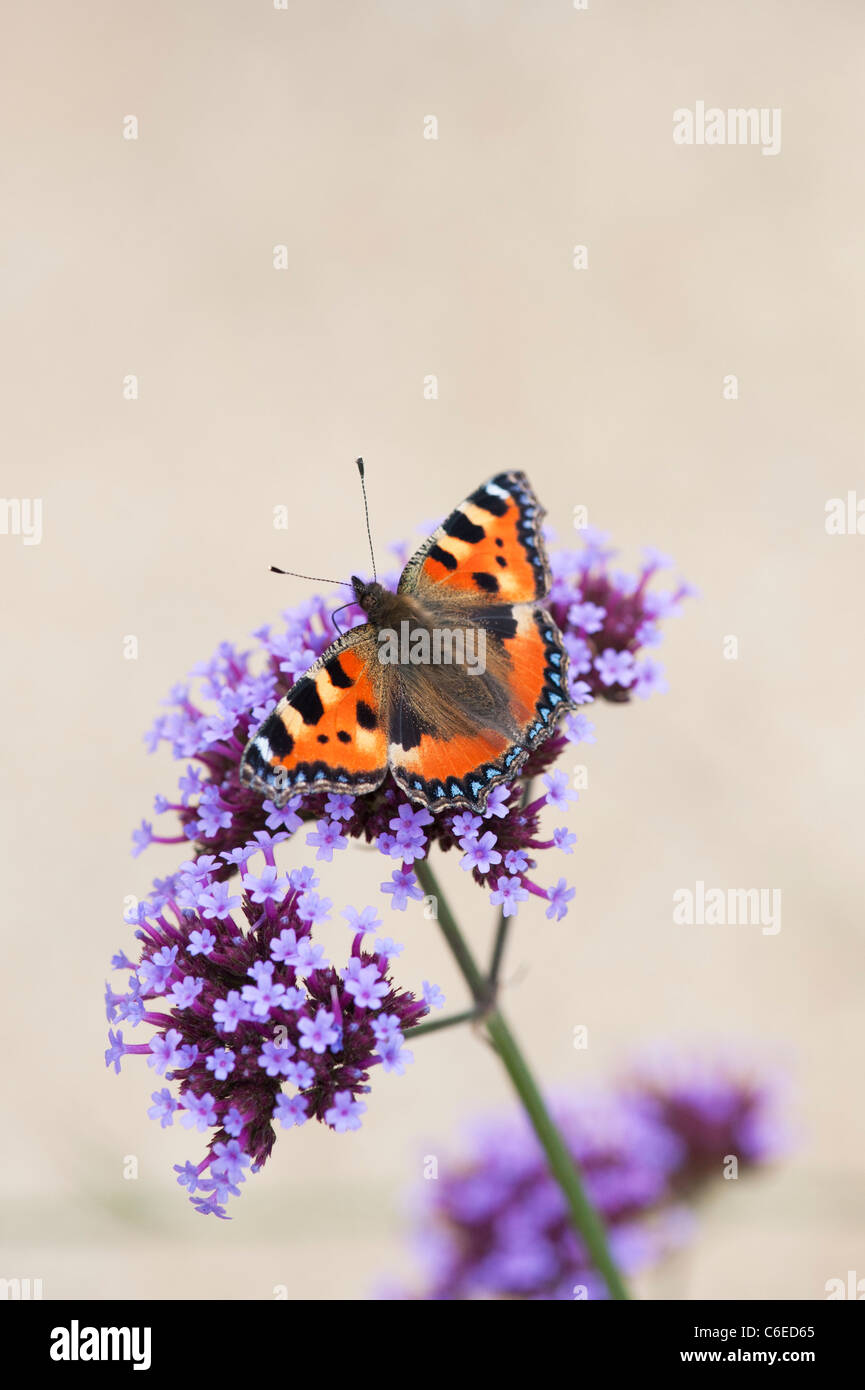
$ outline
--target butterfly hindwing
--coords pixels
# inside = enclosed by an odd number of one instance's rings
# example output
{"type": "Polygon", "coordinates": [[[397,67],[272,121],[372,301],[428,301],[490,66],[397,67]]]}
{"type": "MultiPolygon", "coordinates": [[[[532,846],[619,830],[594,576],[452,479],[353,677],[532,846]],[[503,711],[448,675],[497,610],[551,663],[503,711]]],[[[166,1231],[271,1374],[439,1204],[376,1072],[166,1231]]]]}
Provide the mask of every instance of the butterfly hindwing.
{"type": "Polygon", "coordinates": [[[354,628],[329,647],[285,695],[247,744],[241,764],[241,781],[281,805],[293,795],[315,791],[341,791],[353,794],[369,792],[379,785],[387,773],[387,745],[383,682],[376,656],[375,630],[369,623],[354,628]]]}
{"type": "Polygon", "coordinates": [[[483,811],[491,787],[512,779],[535,747],[546,739],[563,713],[574,708],[566,693],[567,656],[555,623],[546,611],[527,604],[511,609],[502,606],[474,616],[487,633],[487,671],[484,677],[474,676],[477,699],[450,700],[446,707],[439,706],[439,695],[445,696],[444,681],[421,701],[410,683],[395,691],[391,705],[389,761],[395,779],[410,798],[435,810],[458,806],[483,811]]]}
{"type": "Polygon", "coordinates": [[[523,472],[508,472],[495,475],[457,507],[407,564],[400,581],[399,592],[416,594],[421,599],[434,592],[446,592],[456,600],[513,604],[541,600],[548,591],[550,576],[541,529],[544,512],[523,472]]]}

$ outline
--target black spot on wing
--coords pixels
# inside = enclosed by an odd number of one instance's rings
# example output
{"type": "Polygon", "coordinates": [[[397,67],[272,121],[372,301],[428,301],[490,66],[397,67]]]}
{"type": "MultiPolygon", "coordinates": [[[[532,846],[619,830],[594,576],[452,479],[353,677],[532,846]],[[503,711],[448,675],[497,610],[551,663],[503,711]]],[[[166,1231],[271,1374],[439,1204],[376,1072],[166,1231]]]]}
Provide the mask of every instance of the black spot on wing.
{"type": "Polygon", "coordinates": [[[343,743],[348,743],[351,741],[351,737],[349,733],[344,730],[337,731],[337,739],[343,743]]]}
{"type": "Polygon", "coordinates": [[[247,749],[244,756],[244,764],[248,766],[255,775],[263,776],[265,772],[269,771],[269,765],[264,758],[259,748],[252,741],[247,749]]]}
{"type": "Polygon", "coordinates": [[[316,687],[315,681],[309,677],[304,677],[298,681],[288,697],[289,704],[299,712],[305,724],[314,725],[318,723],[322,717],[324,712],[323,706],[316,687]]]}
{"type": "Polygon", "coordinates": [[[485,592],[493,594],[499,592],[499,584],[497,578],[493,574],[483,571],[473,573],[472,577],[476,584],[485,592]]]}
{"type": "Polygon", "coordinates": [[[294,740],[285,727],[280,717],[274,713],[264,724],[261,731],[262,735],[266,738],[273,753],[276,757],[281,759],[289,756],[294,749],[294,740]]]}
{"type": "Polygon", "coordinates": [[[406,701],[400,701],[391,721],[390,737],[393,741],[399,743],[406,752],[418,746],[422,735],[425,731],[422,722],[414,708],[406,701]]]}
{"type": "Polygon", "coordinates": [[[499,555],[495,557],[498,565],[503,568],[507,567],[507,561],[503,556],[499,555]]]}
{"type": "Polygon", "coordinates": [[[486,533],[482,527],[474,523],[461,511],[456,509],[443,524],[443,529],[447,535],[464,542],[472,544],[476,544],[484,539],[486,533]]]}
{"type": "Polygon", "coordinates": [[[517,621],[513,614],[513,610],[509,604],[499,604],[473,613],[473,620],[491,634],[503,640],[513,639],[517,634],[517,621]]]}
{"type": "Polygon", "coordinates": [[[371,730],[377,727],[377,717],[375,712],[364,700],[358,700],[356,709],[357,723],[364,729],[371,730]]]}
{"type": "Polygon", "coordinates": [[[334,656],[325,663],[325,668],[332,685],[337,688],[346,689],[351,687],[353,683],[352,679],[347,675],[341,664],[338,656],[334,656]]]}
{"type": "Polygon", "coordinates": [[[446,568],[451,571],[457,569],[457,561],[454,555],[436,544],[429,549],[428,558],[436,560],[446,568]]]}
{"type": "Polygon", "coordinates": [[[509,506],[509,498],[487,491],[487,487],[483,486],[474,491],[468,499],[469,502],[497,517],[505,516],[509,506]]]}

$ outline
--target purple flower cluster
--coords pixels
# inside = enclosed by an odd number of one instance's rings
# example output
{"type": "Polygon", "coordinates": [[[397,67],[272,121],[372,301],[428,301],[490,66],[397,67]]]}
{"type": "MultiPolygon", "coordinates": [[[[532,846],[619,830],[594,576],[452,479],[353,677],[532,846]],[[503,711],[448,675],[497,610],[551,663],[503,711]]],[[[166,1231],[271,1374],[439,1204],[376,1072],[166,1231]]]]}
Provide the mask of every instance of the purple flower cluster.
{"type": "Polygon", "coordinates": [[[421,1001],[393,983],[389,962],[402,948],[388,938],[378,938],[365,950],[364,936],[382,924],[371,908],[343,912],[355,934],[347,962],[337,970],[312,937],[316,925],[329,919],[334,903],[315,892],[321,882],[308,866],[281,876],[273,848],[288,835],[258,831],[251,842],[227,855],[240,877],[236,893],[222,876],[225,864],[207,854],[187,863],[131,914],[142,949],[137,965],[120,953],[111,964],[129,975],[126,992],[106,991],[110,1028],[106,1063],[119,1071],[123,1055],[142,1054],[157,1076],[178,1084],[175,1096],[167,1086],[153,1092],[149,1116],[167,1128],[177,1117],[184,1128],[214,1132],[202,1162],[175,1168],[197,1211],[225,1218],[226,1197],[239,1194],[246,1170],[257,1171],[268,1157],[275,1139],[273,1121],[288,1129],[315,1117],[339,1133],[360,1127],[371,1068],[402,1074],[413,1055],[403,1046],[405,1033],[443,999],[436,987],[425,984],[421,1001]],[[120,1025],[137,1026],[145,1022],[157,1030],[147,1042],[127,1043],[120,1025]]]}
{"type": "Polygon", "coordinates": [[[677,1186],[685,1193],[718,1175],[721,1158],[731,1153],[744,1166],[764,1163],[768,1157],[779,1157],[792,1146],[794,1135],[780,1115],[782,1098],[789,1084],[784,1070],[769,1071],[764,1065],[756,1065],[745,1051],[728,1057],[723,1067],[706,1048],[682,1053],[666,1045],[647,1051],[624,1079],[624,1091],[675,1135],[683,1147],[683,1159],[676,1177],[677,1186]]]}
{"type": "MultiPolygon", "coordinates": [[[[777,1096],[772,1083],[706,1059],[694,1064],[678,1057],[666,1075],[658,1064],[649,1072],[639,1068],[611,1091],[586,1091],[560,1098],[552,1112],[581,1171],[588,1195],[604,1219],[613,1255],[622,1271],[631,1276],[652,1265],[689,1236],[693,1223],[687,1204],[713,1181],[723,1181],[724,1165],[736,1156],[740,1171],[778,1159],[788,1149],[788,1135],[777,1114],[777,1096]]],[[[436,1181],[427,1183],[418,1197],[420,1223],[419,1250],[429,1273],[422,1298],[440,1300],[498,1297],[543,1300],[606,1297],[606,1290],[571,1222],[565,1200],[523,1115],[473,1126],[471,1156],[457,1164],[441,1163],[436,1181]]]]}
{"type": "MultiPolygon", "coordinates": [[[[363,938],[381,925],[372,907],[344,912],[355,934],[348,963],[339,970],[328,962],[313,934],[334,905],[315,891],[320,884],[312,865],[282,875],[273,849],[301,833],[319,865],[331,864],[353,839],[373,843],[388,862],[380,888],[391,909],[401,911],[424,895],[413,866],[433,844],[460,853],[460,863],[506,917],[533,895],[544,900],[547,919],[564,918],[576,891],[562,878],[546,889],[534,878],[539,853],[554,848],[570,856],[576,837],[563,825],[542,839],[538,824],[544,808],[562,812],[578,797],[554,762],[569,743],[594,743],[593,727],[582,709],[533,754],[515,782],[492,789],[483,815],[445,810],[435,816],[410,802],[390,777],[369,796],[317,793],[276,805],[240,784],[239,765],[247,740],[293,683],[337,636],[327,599],[318,595],[283,613],[284,627],[259,629],[248,651],[226,643],[172,691],[147,740],[151,752],[165,742],[184,766],[175,798],[156,797],[155,812],[175,817],[176,831],[160,835],[144,820],[132,839],[135,855],[152,843],[185,845],[195,853],[176,873],[154,883],[153,893],[132,913],[142,951],[137,963],[120,954],[112,964],[130,974],[127,992],[107,991],[110,1045],[105,1059],[118,1070],[124,1053],[143,1054],[158,1076],[177,1083],[176,1096],[166,1087],[154,1092],[150,1115],[161,1124],[215,1131],[203,1161],[177,1169],[198,1211],[225,1216],[224,1202],[266,1159],[274,1141],[273,1120],[288,1128],[314,1117],[339,1132],[359,1127],[372,1066],[400,1074],[411,1057],[402,1039],[426,1012],[444,1002],[439,990],[425,981],[422,1002],[392,982],[389,961],[402,949],[386,937],[364,950],[363,938]],[[157,1029],[150,1042],[128,1043],[121,1030],[145,1022],[157,1029]],[[537,796],[526,795],[532,778],[542,779],[537,796]]],[[[583,530],[579,549],[554,556],[550,605],[570,653],[569,693],[581,708],[598,698],[620,702],[664,688],[658,667],[641,654],[659,640],[658,620],[674,613],[688,589],[684,585],[660,595],[647,587],[662,562],[652,553],[636,577],[610,572],[606,536],[583,530]]],[[[360,608],[350,605],[344,623],[366,619],[360,608]]]]}
{"type": "MultiPolygon", "coordinates": [[[[329,861],[354,838],[373,842],[394,865],[381,887],[392,909],[405,910],[409,900],[423,898],[412,863],[426,856],[431,843],[460,852],[462,866],[489,894],[489,901],[510,917],[533,895],[544,900],[548,919],[563,919],[574,893],[563,878],[545,888],[534,879],[538,854],[554,848],[571,855],[576,836],[563,826],[542,837],[538,823],[545,807],[562,814],[578,797],[563,770],[549,771],[568,744],[595,743],[594,728],[583,709],[569,715],[560,729],[531,755],[514,782],[493,788],[483,815],[445,810],[435,815],[413,806],[389,776],[373,794],[355,798],[322,793],[295,797],[280,809],[239,783],[239,762],[248,737],[293,683],[337,636],[326,600],[318,595],[283,613],[285,629],[262,628],[254,634],[257,646],[243,652],[224,642],[211,660],[194,667],[195,693],[190,684],[176,685],[147,739],[151,751],[166,741],[184,766],[176,798],[156,797],[156,813],[171,812],[179,821],[179,832],[160,836],[146,820],[133,835],[135,854],[151,843],[195,843],[199,853],[221,857],[220,877],[232,874],[231,853],[249,843],[258,830],[296,832],[307,822],[316,822],[305,838],[320,860],[329,861]],[[543,790],[523,805],[525,787],[541,777],[543,790]]],[[[666,689],[660,664],[643,653],[661,640],[660,621],[675,614],[690,590],[684,583],[663,592],[650,587],[652,579],[670,562],[651,550],[636,576],[608,569],[614,553],[605,534],[587,528],[579,533],[580,548],[552,552],[549,608],[561,630],[569,656],[569,695],[581,708],[598,699],[620,703],[666,689]]],[[[354,604],[345,611],[346,624],[366,619],[354,604]]],[[[394,587],[397,575],[384,579],[394,587]]]]}

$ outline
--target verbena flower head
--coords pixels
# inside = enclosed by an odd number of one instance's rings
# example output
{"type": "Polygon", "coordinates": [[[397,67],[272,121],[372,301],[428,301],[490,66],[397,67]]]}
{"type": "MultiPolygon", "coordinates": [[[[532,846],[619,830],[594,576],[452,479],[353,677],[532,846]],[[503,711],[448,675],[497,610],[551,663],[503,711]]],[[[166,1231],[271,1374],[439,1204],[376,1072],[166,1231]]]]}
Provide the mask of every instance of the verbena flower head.
{"type": "MultiPolygon", "coordinates": [[[[248,739],[290,687],[338,635],[330,613],[338,600],[315,596],[284,612],[282,625],[259,628],[249,648],[222,642],[211,659],[195,666],[188,681],[174,686],[146,741],[151,751],[166,742],[181,765],[177,794],[155,798],[155,812],[174,821],[166,834],[144,820],[132,838],[136,856],[152,843],[183,845],[190,857],[178,872],[154,883],[154,892],[133,914],[141,947],[139,961],[118,955],[115,966],[130,974],[127,992],[107,991],[111,1039],[106,1061],[117,1070],[125,1053],[144,1054],[156,1077],[175,1084],[154,1090],[149,1114],[165,1128],[174,1123],[212,1134],[202,1162],[178,1168],[179,1179],[199,1212],[225,1216],[225,1201],[266,1159],[274,1141],[274,1123],[291,1128],[313,1117],[340,1133],[360,1126],[372,1068],[401,1074],[410,1058],[403,1037],[429,1009],[445,1003],[437,986],[424,980],[421,1000],[395,984],[389,969],[400,948],[388,935],[363,945],[380,924],[375,908],[344,909],[355,936],[348,961],[336,966],[325,959],[315,931],[334,908],[320,879],[354,839],[374,843],[383,857],[380,906],[402,913],[424,896],[414,868],[434,844],[459,856],[461,866],[509,918],[533,895],[543,900],[547,919],[558,922],[567,914],[576,891],[559,874],[538,882],[540,863],[549,850],[571,857],[576,836],[560,823],[542,837],[539,818],[546,808],[559,822],[577,796],[564,770],[553,766],[568,744],[594,743],[594,728],[582,708],[598,698],[620,704],[665,688],[659,666],[643,654],[660,640],[659,621],[675,613],[688,590],[683,584],[659,593],[650,586],[662,563],[653,552],[634,577],[610,571],[607,538],[587,529],[577,550],[553,554],[550,608],[570,652],[569,693],[580,710],[524,763],[517,781],[492,788],[483,815],[451,810],[434,815],[409,801],[390,776],[369,796],[326,793],[294,797],[280,807],[240,783],[239,766],[248,739]],[[274,848],[299,836],[308,854],[308,865],[289,874],[280,872],[274,848]],[[129,1031],[144,1022],[157,1030],[150,1041],[129,1042],[129,1031]],[[525,795],[531,779],[540,779],[535,795],[525,795]]],[[[365,618],[353,604],[342,613],[344,626],[365,618]]]]}
{"type": "Polygon", "coordinates": [[[677,1182],[684,1192],[698,1187],[719,1174],[725,1161],[732,1157],[745,1167],[769,1162],[789,1151],[795,1141],[785,1113],[785,1099],[789,1084],[788,1074],[779,1067],[771,1069],[741,1048],[725,1047],[724,1053],[701,1044],[685,1050],[665,1045],[647,1049],[622,1082],[624,1091],[679,1139],[684,1147],[684,1157],[677,1174],[677,1182]]]}
{"type": "Polygon", "coordinates": [[[405,1034],[429,1009],[427,1001],[399,988],[390,977],[390,957],[399,950],[392,941],[375,941],[365,948],[364,937],[377,921],[371,909],[349,910],[359,925],[346,962],[331,965],[314,936],[316,923],[328,919],[334,904],[316,892],[320,881],[308,867],[283,877],[275,865],[274,845],[286,836],[258,832],[253,841],[230,855],[241,876],[236,888],[220,877],[225,865],[210,855],[189,862],[133,913],[141,949],[137,964],[121,953],[112,964],[129,976],[125,993],[108,989],[109,1045],[105,1061],[118,1071],[124,1054],[145,1055],[156,1080],[174,1083],[174,1093],[166,1084],[153,1091],[149,1115],[164,1128],[175,1123],[211,1135],[201,1162],[177,1167],[178,1177],[198,1212],[224,1217],[226,1198],[238,1194],[248,1171],[257,1171],[269,1156],[275,1137],[274,1124],[290,1129],[315,1118],[339,1133],[360,1127],[373,1067],[401,1075],[413,1055],[403,1046],[405,1034]],[[124,1032],[149,1024],[156,1030],[145,1042],[130,1042],[124,1032]]]}
{"type": "MultiPolygon", "coordinates": [[[[666,1073],[656,1064],[643,1082],[640,1066],[612,1090],[587,1089],[559,1097],[552,1112],[581,1171],[587,1194],[604,1220],[613,1256],[623,1273],[633,1275],[653,1265],[690,1235],[693,1223],[683,1202],[723,1179],[724,1161],[737,1154],[741,1171],[771,1161],[788,1150],[787,1133],[777,1116],[778,1097],[771,1083],[704,1060],[698,1081],[690,1067],[669,1053],[675,1064],[666,1073]]],[[[606,1288],[574,1230],[564,1197],[551,1175],[540,1147],[522,1113],[472,1126],[467,1156],[457,1161],[440,1160],[436,1182],[425,1182],[415,1204],[419,1222],[418,1249],[427,1268],[427,1283],[420,1296],[427,1299],[514,1298],[539,1300],[607,1297],[606,1288]]]]}
{"type": "MultiPolygon", "coordinates": [[[[561,824],[543,837],[538,826],[545,807],[562,817],[579,795],[569,784],[569,772],[552,766],[570,744],[595,743],[594,726],[582,708],[568,717],[561,728],[533,752],[513,782],[493,788],[483,815],[451,810],[432,814],[412,804],[389,776],[372,794],[355,797],[322,793],[295,797],[281,808],[240,784],[239,763],[248,738],[291,686],[337,636],[330,612],[337,602],[318,595],[283,612],[284,626],[259,628],[249,650],[222,643],[211,660],[194,667],[190,681],[174,687],[147,740],[151,751],[166,741],[183,766],[176,797],[157,797],[156,812],[171,814],[180,827],[167,835],[155,833],[151,822],[143,821],[133,837],[135,854],[151,843],[195,842],[199,853],[224,856],[248,843],[257,830],[302,834],[318,862],[330,862],[353,838],[373,842],[391,863],[383,876],[381,890],[393,910],[404,911],[411,900],[423,897],[412,866],[435,844],[460,854],[462,866],[488,894],[490,902],[511,917],[532,895],[546,900],[551,920],[566,916],[573,895],[567,883],[554,873],[546,886],[538,881],[539,857],[556,850],[571,855],[575,837],[561,824]],[[542,779],[536,794],[524,805],[524,790],[533,779],[542,779]]],[[[598,699],[619,704],[666,689],[661,666],[646,653],[661,641],[661,621],[676,614],[690,590],[684,582],[660,591],[653,586],[656,575],[670,563],[652,550],[634,576],[609,569],[614,552],[605,534],[585,528],[576,549],[550,552],[552,582],[548,607],[561,630],[569,655],[569,695],[581,708],[598,699]]],[[[343,612],[346,625],[366,617],[354,604],[343,612]]],[[[234,872],[232,863],[223,858],[222,877],[234,872]]],[[[397,574],[383,581],[395,586],[397,574]]]]}

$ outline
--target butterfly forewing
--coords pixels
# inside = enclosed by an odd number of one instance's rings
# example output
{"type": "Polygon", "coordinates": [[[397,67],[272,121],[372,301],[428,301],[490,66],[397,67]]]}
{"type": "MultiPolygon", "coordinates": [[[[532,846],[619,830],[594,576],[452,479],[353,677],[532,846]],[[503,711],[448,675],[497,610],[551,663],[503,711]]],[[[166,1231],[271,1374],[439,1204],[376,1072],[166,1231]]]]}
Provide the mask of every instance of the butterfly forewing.
{"type": "Polygon", "coordinates": [[[241,762],[241,781],[281,804],[294,794],[315,791],[369,792],[380,784],[387,772],[387,743],[383,701],[385,693],[376,654],[375,630],[367,623],[353,629],[334,643],[290,690],[249,741],[241,762]]]}
{"type": "Polygon", "coordinates": [[[519,472],[500,473],[475,490],[441,525],[408,563],[400,581],[399,592],[416,593],[421,599],[433,592],[446,592],[453,598],[467,602],[478,597],[489,602],[513,604],[541,600],[548,591],[550,577],[541,528],[544,513],[524,473],[519,472]]]}

